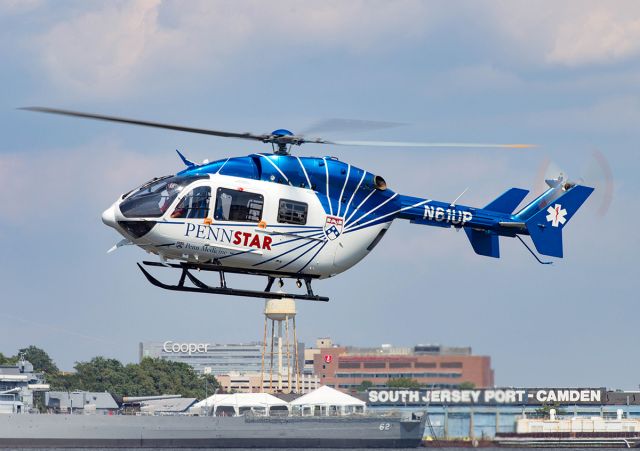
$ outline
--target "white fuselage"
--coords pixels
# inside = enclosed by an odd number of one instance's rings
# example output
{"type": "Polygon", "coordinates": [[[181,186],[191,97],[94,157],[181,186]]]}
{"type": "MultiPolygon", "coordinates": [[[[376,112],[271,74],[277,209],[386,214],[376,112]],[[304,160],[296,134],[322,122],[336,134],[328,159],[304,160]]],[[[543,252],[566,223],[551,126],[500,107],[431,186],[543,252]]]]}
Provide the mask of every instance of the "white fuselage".
{"type": "MultiPolygon", "coordinates": [[[[320,202],[317,193],[310,189],[238,177],[215,174],[194,182],[183,189],[161,216],[148,219],[156,222],[152,229],[140,238],[132,237],[118,222],[127,220],[119,209],[122,199],[114,203],[103,215],[103,222],[115,229],[132,243],[147,251],[158,255],[164,260],[176,260],[194,263],[217,263],[231,267],[305,274],[326,278],[345,271],[357,263],[369,253],[372,244],[381,231],[389,227],[393,218],[389,216],[389,221],[346,233],[348,229],[348,217],[344,217],[343,212],[327,215],[320,202]],[[264,202],[259,223],[215,219],[215,193],[221,188],[263,195],[264,202]],[[176,218],[174,213],[182,198],[194,189],[202,186],[211,188],[211,206],[203,219],[176,218]],[[281,199],[305,203],[308,207],[305,224],[280,223],[278,213],[281,199]]],[[[358,210],[351,205],[349,215],[358,210]]]]}

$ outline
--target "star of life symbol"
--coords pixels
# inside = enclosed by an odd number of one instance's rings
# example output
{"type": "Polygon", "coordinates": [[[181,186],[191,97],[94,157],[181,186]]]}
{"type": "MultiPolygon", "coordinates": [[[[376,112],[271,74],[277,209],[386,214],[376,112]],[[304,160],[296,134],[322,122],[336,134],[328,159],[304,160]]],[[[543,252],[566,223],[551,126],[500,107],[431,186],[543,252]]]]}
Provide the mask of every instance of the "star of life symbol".
{"type": "Polygon", "coordinates": [[[344,223],[344,219],[339,217],[333,216],[327,216],[325,224],[323,229],[326,236],[329,240],[334,240],[340,236],[342,232],[344,223]]]}
{"type": "Polygon", "coordinates": [[[547,210],[548,214],[545,219],[553,224],[550,224],[554,227],[558,227],[560,223],[562,225],[568,220],[564,217],[567,215],[567,210],[562,208],[561,204],[556,204],[552,207],[550,206],[547,210]]]}

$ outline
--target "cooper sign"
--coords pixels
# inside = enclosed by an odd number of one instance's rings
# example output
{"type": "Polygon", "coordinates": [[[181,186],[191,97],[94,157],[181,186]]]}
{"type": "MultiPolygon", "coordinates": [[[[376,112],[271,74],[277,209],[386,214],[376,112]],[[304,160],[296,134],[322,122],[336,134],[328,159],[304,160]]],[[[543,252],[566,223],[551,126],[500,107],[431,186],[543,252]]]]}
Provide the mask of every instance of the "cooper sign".
{"type": "Polygon", "coordinates": [[[490,389],[468,390],[445,389],[439,390],[368,390],[369,404],[436,404],[440,405],[473,404],[495,405],[500,404],[534,405],[551,404],[602,404],[605,400],[605,390],[601,388],[570,389],[547,388],[543,389],[490,389]]]}
{"type": "Polygon", "coordinates": [[[163,351],[167,353],[185,353],[191,355],[194,353],[204,353],[208,351],[209,344],[201,343],[180,343],[169,341],[165,341],[163,345],[163,351]]]}

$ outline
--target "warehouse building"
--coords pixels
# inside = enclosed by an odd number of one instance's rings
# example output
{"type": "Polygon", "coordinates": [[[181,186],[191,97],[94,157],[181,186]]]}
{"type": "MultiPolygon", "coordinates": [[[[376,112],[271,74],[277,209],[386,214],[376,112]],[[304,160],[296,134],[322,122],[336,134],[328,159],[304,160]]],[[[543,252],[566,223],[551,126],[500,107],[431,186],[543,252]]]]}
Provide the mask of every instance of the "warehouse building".
{"type": "Polygon", "coordinates": [[[463,439],[492,439],[497,436],[510,437],[514,434],[529,433],[540,436],[550,432],[575,433],[596,431],[599,423],[606,423],[620,432],[625,432],[624,426],[627,420],[640,421],[640,392],[615,391],[600,387],[574,387],[510,388],[460,389],[443,388],[433,389],[369,389],[365,398],[369,409],[387,411],[391,409],[410,412],[425,412],[428,416],[425,437],[437,446],[438,440],[463,439]]]}

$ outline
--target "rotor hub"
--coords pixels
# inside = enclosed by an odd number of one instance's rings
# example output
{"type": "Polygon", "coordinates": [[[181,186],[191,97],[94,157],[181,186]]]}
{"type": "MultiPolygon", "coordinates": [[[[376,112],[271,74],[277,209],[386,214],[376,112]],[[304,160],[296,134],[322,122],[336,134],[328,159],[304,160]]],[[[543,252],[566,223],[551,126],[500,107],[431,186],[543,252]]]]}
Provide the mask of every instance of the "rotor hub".
{"type": "Polygon", "coordinates": [[[289,150],[291,145],[297,144],[294,133],[286,129],[278,129],[271,132],[270,136],[264,141],[277,145],[277,149],[274,147],[274,153],[281,155],[287,155],[291,152],[289,150]]]}
{"type": "Polygon", "coordinates": [[[286,129],[278,129],[271,132],[271,135],[278,137],[285,136],[294,136],[294,133],[286,129]]]}

